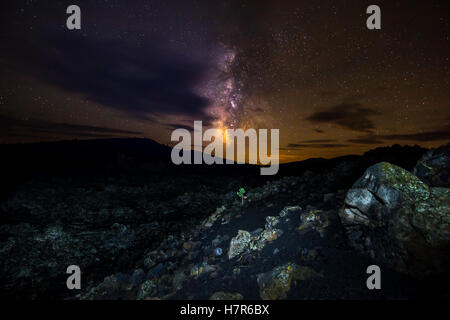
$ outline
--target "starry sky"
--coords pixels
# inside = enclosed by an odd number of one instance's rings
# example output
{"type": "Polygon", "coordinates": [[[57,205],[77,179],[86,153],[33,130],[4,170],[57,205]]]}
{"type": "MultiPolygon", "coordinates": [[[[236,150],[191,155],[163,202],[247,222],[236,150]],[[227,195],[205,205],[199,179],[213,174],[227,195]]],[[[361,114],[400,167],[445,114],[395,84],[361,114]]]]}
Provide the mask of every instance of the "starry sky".
{"type": "Polygon", "coordinates": [[[146,137],[170,145],[170,134],[174,128],[192,129],[194,120],[202,120],[205,128],[280,128],[280,162],[287,162],[316,157],[328,158],[348,154],[359,154],[376,147],[391,145],[395,143],[433,147],[450,141],[450,78],[449,1],[376,1],[381,8],[382,30],[366,29],[366,8],[373,2],[364,0],[266,1],[214,1],[168,0],[162,1],[126,0],[67,1],[7,0],[0,3],[0,143],[10,143],[118,137],[146,137]],[[66,27],[66,8],[73,3],[79,5],[82,13],[82,30],[69,31],[66,27]]]}

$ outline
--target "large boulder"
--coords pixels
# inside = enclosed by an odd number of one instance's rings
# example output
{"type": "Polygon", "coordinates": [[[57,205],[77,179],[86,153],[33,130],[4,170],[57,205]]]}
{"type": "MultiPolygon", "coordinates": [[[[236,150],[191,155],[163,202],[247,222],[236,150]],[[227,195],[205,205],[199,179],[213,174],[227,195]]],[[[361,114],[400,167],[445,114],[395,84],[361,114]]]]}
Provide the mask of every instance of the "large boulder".
{"type": "Polygon", "coordinates": [[[418,277],[424,277],[428,275],[447,271],[448,263],[448,252],[450,240],[450,188],[431,188],[411,173],[401,168],[386,162],[382,162],[368,168],[362,177],[354,183],[353,187],[348,191],[344,206],[339,213],[342,223],[346,227],[350,244],[362,252],[372,257],[375,261],[389,266],[398,271],[418,277]]]}
{"type": "Polygon", "coordinates": [[[430,186],[443,187],[450,187],[450,144],[431,150],[424,155],[417,163],[413,170],[413,174],[426,183],[430,186]]]}

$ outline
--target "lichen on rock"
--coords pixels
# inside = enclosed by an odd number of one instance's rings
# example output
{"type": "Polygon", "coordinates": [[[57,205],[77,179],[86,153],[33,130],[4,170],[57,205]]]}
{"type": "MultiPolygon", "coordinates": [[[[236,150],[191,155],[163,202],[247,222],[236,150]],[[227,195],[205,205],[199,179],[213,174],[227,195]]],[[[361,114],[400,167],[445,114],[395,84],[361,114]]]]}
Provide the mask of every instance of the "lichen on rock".
{"type": "Polygon", "coordinates": [[[347,193],[344,206],[339,213],[342,222],[347,229],[351,245],[381,263],[385,263],[398,271],[419,277],[423,277],[435,273],[444,272],[448,263],[446,251],[450,243],[450,193],[448,188],[431,188],[411,173],[401,168],[383,161],[369,168],[347,193]]]}
{"type": "Polygon", "coordinates": [[[273,216],[267,216],[266,219],[265,229],[267,230],[271,230],[280,222],[279,219],[273,216]]]}
{"type": "Polygon", "coordinates": [[[265,229],[259,228],[251,233],[247,231],[243,230],[239,230],[237,236],[231,239],[230,246],[228,253],[229,260],[244,253],[256,250],[260,251],[269,243],[275,240],[283,234],[283,230],[274,228],[280,221],[277,217],[269,216],[266,218],[266,222],[265,229]]]}
{"type": "Polygon", "coordinates": [[[257,275],[257,280],[260,290],[260,295],[263,300],[272,300],[285,299],[291,288],[292,283],[298,280],[306,280],[312,277],[321,277],[321,274],[306,266],[300,266],[294,263],[288,263],[284,265],[276,267],[271,271],[257,275]]]}
{"type": "Polygon", "coordinates": [[[431,150],[424,155],[422,157],[417,163],[413,170],[413,174],[415,175],[429,186],[438,187],[448,187],[450,184],[450,144],[431,150]]]}
{"type": "Polygon", "coordinates": [[[244,230],[239,230],[237,236],[231,239],[230,246],[228,254],[229,259],[231,259],[239,255],[245,251],[248,247],[250,243],[251,239],[251,236],[249,232],[244,230]]]}
{"type": "Polygon", "coordinates": [[[232,293],[220,291],[218,292],[216,292],[211,295],[210,300],[242,300],[243,298],[242,294],[238,293],[232,293]]]}
{"type": "Polygon", "coordinates": [[[306,232],[310,230],[314,230],[318,232],[323,238],[325,230],[329,224],[329,219],[327,213],[320,210],[313,209],[305,213],[301,214],[300,218],[301,222],[300,226],[298,226],[296,230],[301,234],[306,232]]]}
{"type": "Polygon", "coordinates": [[[155,293],[156,293],[157,285],[155,281],[153,280],[146,280],[146,281],[142,283],[137,294],[137,299],[140,300],[144,299],[151,296],[155,293]]]}

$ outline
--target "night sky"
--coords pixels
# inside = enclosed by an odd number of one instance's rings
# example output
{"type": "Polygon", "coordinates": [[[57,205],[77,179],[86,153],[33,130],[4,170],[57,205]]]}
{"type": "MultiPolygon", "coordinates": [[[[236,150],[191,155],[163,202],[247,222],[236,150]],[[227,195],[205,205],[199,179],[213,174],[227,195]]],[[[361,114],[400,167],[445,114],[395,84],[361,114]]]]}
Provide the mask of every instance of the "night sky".
{"type": "Polygon", "coordinates": [[[358,154],[373,148],[397,143],[432,147],[450,141],[450,80],[449,1],[280,1],[168,1],[108,0],[86,1],[32,1],[13,0],[0,3],[0,143],[9,143],[117,137],[146,137],[168,145],[173,128],[191,128],[194,120],[203,120],[204,126],[220,128],[280,128],[280,160],[284,162],[316,157],[331,157],[348,154],[358,154]],[[80,5],[82,13],[82,30],[69,31],[66,27],[66,8],[72,4],[80,5]],[[380,5],[382,15],[382,30],[366,29],[366,7],[372,4],[380,5]]]}

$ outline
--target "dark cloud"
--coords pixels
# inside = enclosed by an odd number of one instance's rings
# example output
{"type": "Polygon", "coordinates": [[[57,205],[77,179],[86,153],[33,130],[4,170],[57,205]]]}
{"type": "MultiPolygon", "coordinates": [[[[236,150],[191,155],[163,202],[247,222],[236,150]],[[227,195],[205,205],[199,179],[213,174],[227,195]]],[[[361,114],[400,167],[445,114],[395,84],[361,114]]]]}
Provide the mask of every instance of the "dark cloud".
{"type": "Polygon", "coordinates": [[[306,119],[315,123],[328,123],[335,124],[347,129],[357,131],[368,132],[375,128],[372,120],[368,117],[381,114],[379,112],[364,106],[358,103],[344,103],[330,107],[324,111],[315,112],[306,119]]]}
{"type": "Polygon", "coordinates": [[[46,136],[51,135],[57,136],[62,135],[76,137],[92,137],[103,138],[124,135],[141,135],[141,132],[135,131],[123,130],[112,128],[97,126],[83,125],[64,123],[59,123],[36,119],[22,119],[6,116],[0,116],[0,134],[3,136],[28,137],[30,131],[31,132],[46,136]]]}
{"type": "Polygon", "coordinates": [[[417,133],[403,134],[382,135],[378,136],[380,139],[391,140],[419,141],[422,142],[428,141],[432,141],[449,140],[450,138],[450,126],[443,127],[445,128],[435,130],[418,132],[417,133]]]}
{"type": "Polygon", "coordinates": [[[301,141],[298,143],[327,143],[334,142],[337,140],[329,139],[315,139],[313,140],[309,140],[301,141]]]}
{"type": "Polygon", "coordinates": [[[450,124],[441,128],[434,130],[430,130],[413,133],[403,134],[379,135],[374,135],[372,134],[364,136],[360,136],[355,139],[350,139],[347,141],[353,143],[366,144],[383,144],[383,140],[394,141],[400,140],[407,141],[422,142],[435,141],[450,140],[450,124]]]}
{"type": "Polygon", "coordinates": [[[339,148],[349,146],[345,144],[340,144],[320,143],[313,143],[311,144],[289,144],[286,146],[286,150],[292,149],[309,148],[339,148]]]}
{"type": "Polygon", "coordinates": [[[144,45],[130,45],[124,41],[110,40],[101,40],[73,35],[67,33],[62,36],[54,36],[43,39],[34,47],[30,47],[24,55],[23,47],[17,48],[17,55],[43,80],[68,91],[80,93],[90,100],[121,111],[129,115],[142,119],[146,119],[147,115],[187,115],[200,119],[205,115],[204,111],[208,104],[208,100],[194,92],[194,87],[199,83],[207,69],[206,61],[201,63],[168,49],[160,39],[147,40],[144,45]]]}
{"type": "Polygon", "coordinates": [[[259,107],[253,107],[255,108],[251,108],[250,111],[256,113],[263,113],[265,110],[263,108],[259,107]]]}
{"type": "Polygon", "coordinates": [[[165,124],[165,127],[170,130],[183,129],[185,129],[189,131],[194,131],[194,129],[193,125],[189,125],[177,123],[169,123],[165,124]]]}
{"type": "Polygon", "coordinates": [[[383,142],[378,138],[374,136],[368,136],[366,137],[359,137],[355,139],[351,139],[347,140],[349,142],[359,144],[374,144],[372,145],[382,144],[383,142]]]}
{"type": "Polygon", "coordinates": [[[185,129],[189,131],[194,131],[194,121],[199,120],[203,121],[202,122],[202,127],[204,128],[212,126],[213,123],[215,119],[211,116],[210,115],[206,115],[199,119],[185,119],[173,122],[168,122],[160,121],[156,118],[151,116],[151,120],[155,123],[156,123],[169,130],[175,130],[180,128],[185,129]]]}

